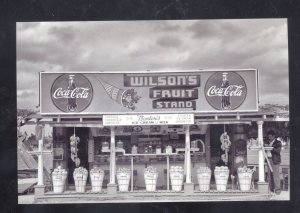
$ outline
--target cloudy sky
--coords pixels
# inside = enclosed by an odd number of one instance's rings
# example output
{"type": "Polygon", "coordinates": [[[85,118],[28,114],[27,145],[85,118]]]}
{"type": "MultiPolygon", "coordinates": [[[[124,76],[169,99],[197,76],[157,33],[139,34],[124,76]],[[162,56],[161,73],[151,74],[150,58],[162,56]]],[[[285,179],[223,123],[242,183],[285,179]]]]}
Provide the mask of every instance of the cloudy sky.
{"type": "Polygon", "coordinates": [[[192,20],[170,21],[125,21],[89,22],[53,22],[17,23],[17,108],[35,108],[38,104],[38,71],[70,71],[153,70],[175,70],[209,69],[222,68],[226,69],[235,68],[259,68],[259,82],[260,104],[272,103],[285,104],[289,103],[288,90],[288,59],[287,26],[286,19],[262,19],[240,20],[192,20]]]}

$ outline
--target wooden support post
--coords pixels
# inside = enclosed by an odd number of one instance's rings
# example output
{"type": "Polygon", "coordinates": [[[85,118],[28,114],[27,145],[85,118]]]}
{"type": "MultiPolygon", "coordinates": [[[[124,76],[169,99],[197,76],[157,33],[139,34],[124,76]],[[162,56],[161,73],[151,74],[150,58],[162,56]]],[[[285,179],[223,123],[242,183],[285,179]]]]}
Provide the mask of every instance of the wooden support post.
{"type": "Polygon", "coordinates": [[[211,144],[210,146],[210,124],[209,126],[208,124],[206,133],[205,138],[205,155],[206,163],[209,168],[211,167],[211,163],[210,148],[211,144]]]}
{"type": "MultiPolygon", "coordinates": [[[[43,158],[42,151],[39,152],[41,152],[38,156],[38,181],[37,185],[44,185],[43,182],[43,158]]],[[[42,140],[39,140],[39,146],[42,146],[40,145],[42,140]]]]}
{"type": "MultiPolygon", "coordinates": [[[[261,193],[268,193],[269,191],[268,187],[268,183],[265,182],[265,178],[264,161],[264,157],[262,147],[259,151],[258,155],[259,161],[259,174],[258,187],[258,191],[261,193]]],[[[258,129],[258,142],[260,146],[263,146],[263,121],[257,121],[258,129]]]]}
{"type": "Polygon", "coordinates": [[[189,126],[186,126],[185,129],[185,147],[186,163],[186,183],[191,183],[191,162],[190,145],[190,137],[189,126]]]}
{"type": "Polygon", "coordinates": [[[41,137],[39,140],[39,144],[38,149],[39,149],[37,153],[38,155],[38,182],[36,186],[35,187],[35,196],[43,195],[45,191],[45,187],[43,179],[44,172],[43,171],[43,143],[45,132],[45,127],[43,124],[42,128],[41,137]]]}
{"type": "Polygon", "coordinates": [[[42,134],[42,138],[39,140],[38,145],[39,143],[38,147],[39,151],[38,156],[38,181],[37,185],[44,185],[43,182],[43,145],[44,133],[45,129],[44,131],[44,127],[43,125],[42,134]]]}
{"type": "Polygon", "coordinates": [[[167,159],[167,191],[169,191],[169,184],[170,186],[169,181],[170,179],[169,174],[170,176],[169,171],[169,160],[170,156],[168,154],[167,159]]]}
{"type": "Polygon", "coordinates": [[[133,167],[133,156],[131,156],[131,190],[133,193],[133,185],[134,181],[133,180],[134,176],[133,167]]]}
{"type": "Polygon", "coordinates": [[[110,194],[116,194],[117,192],[117,185],[115,180],[116,172],[116,161],[115,138],[115,127],[111,127],[111,136],[110,153],[110,181],[108,185],[107,186],[107,193],[110,194]]]}
{"type": "Polygon", "coordinates": [[[185,125],[185,152],[186,160],[185,164],[186,170],[186,179],[184,185],[184,193],[187,194],[193,194],[194,192],[194,185],[191,180],[191,156],[190,149],[191,151],[190,144],[190,132],[188,124],[186,127],[185,125]]]}
{"type": "Polygon", "coordinates": [[[110,153],[110,184],[115,184],[116,167],[116,160],[115,143],[115,128],[113,128],[115,127],[111,128],[111,136],[110,153]]]}
{"type": "MultiPolygon", "coordinates": [[[[259,182],[265,182],[265,177],[264,164],[264,160],[263,151],[261,148],[259,151],[259,157],[258,155],[259,161],[259,182]]],[[[258,141],[260,146],[263,146],[263,121],[259,121],[257,122],[258,128],[258,141]]]]}

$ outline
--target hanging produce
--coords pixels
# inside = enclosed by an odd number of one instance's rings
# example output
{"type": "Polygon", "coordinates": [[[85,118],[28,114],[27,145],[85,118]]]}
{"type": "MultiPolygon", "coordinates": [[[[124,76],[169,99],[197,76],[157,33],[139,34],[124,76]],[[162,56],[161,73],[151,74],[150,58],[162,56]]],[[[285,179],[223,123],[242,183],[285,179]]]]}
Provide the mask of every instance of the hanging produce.
{"type": "MultiPolygon", "coordinates": [[[[226,131],[224,131],[224,132],[220,137],[221,144],[221,148],[225,153],[225,157],[224,161],[227,165],[228,161],[228,154],[231,144],[230,138],[226,131]]],[[[225,127],[224,128],[225,130],[225,127]]]]}
{"type": "Polygon", "coordinates": [[[80,138],[79,137],[75,135],[75,127],[74,129],[74,133],[70,138],[70,144],[71,158],[74,163],[75,163],[75,164],[77,168],[80,164],[80,160],[78,156],[78,150],[77,146],[80,141],[80,138]]]}

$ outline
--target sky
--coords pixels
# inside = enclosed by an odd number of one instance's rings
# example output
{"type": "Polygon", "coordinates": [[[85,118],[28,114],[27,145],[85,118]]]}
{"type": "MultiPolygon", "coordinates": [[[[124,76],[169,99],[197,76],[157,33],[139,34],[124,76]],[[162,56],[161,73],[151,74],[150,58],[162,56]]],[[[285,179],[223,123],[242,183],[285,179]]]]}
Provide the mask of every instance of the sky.
{"type": "Polygon", "coordinates": [[[231,20],[187,20],[153,21],[112,21],[90,22],[23,22],[17,23],[17,108],[35,109],[38,104],[39,90],[39,71],[111,71],[164,70],[224,69],[259,68],[259,91],[260,105],[267,104],[280,104],[284,105],[289,103],[288,58],[287,19],[239,19],[231,20]]]}

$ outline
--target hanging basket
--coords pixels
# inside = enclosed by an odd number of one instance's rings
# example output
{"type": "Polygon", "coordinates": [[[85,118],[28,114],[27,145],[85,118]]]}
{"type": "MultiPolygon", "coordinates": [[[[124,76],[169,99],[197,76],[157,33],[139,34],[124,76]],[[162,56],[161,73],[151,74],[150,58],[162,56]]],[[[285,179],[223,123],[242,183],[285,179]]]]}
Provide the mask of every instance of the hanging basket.
{"type": "Polygon", "coordinates": [[[199,185],[199,190],[202,191],[208,191],[210,190],[211,174],[211,169],[207,167],[200,167],[197,171],[197,177],[199,185]]]}
{"type": "Polygon", "coordinates": [[[123,192],[127,192],[129,189],[130,178],[131,174],[131,170],[127,168],[119,168],[116,175],[117,175],[117,179],[118,183],[119,191],[123,192]]]}
{"type": "Polygon", "coordinates": [[[171,181],[172,191],[181,191],[182,189],[184,174],[184,169],[180,166],[171,166],[170,171],[170,177],[171,181]]]}

